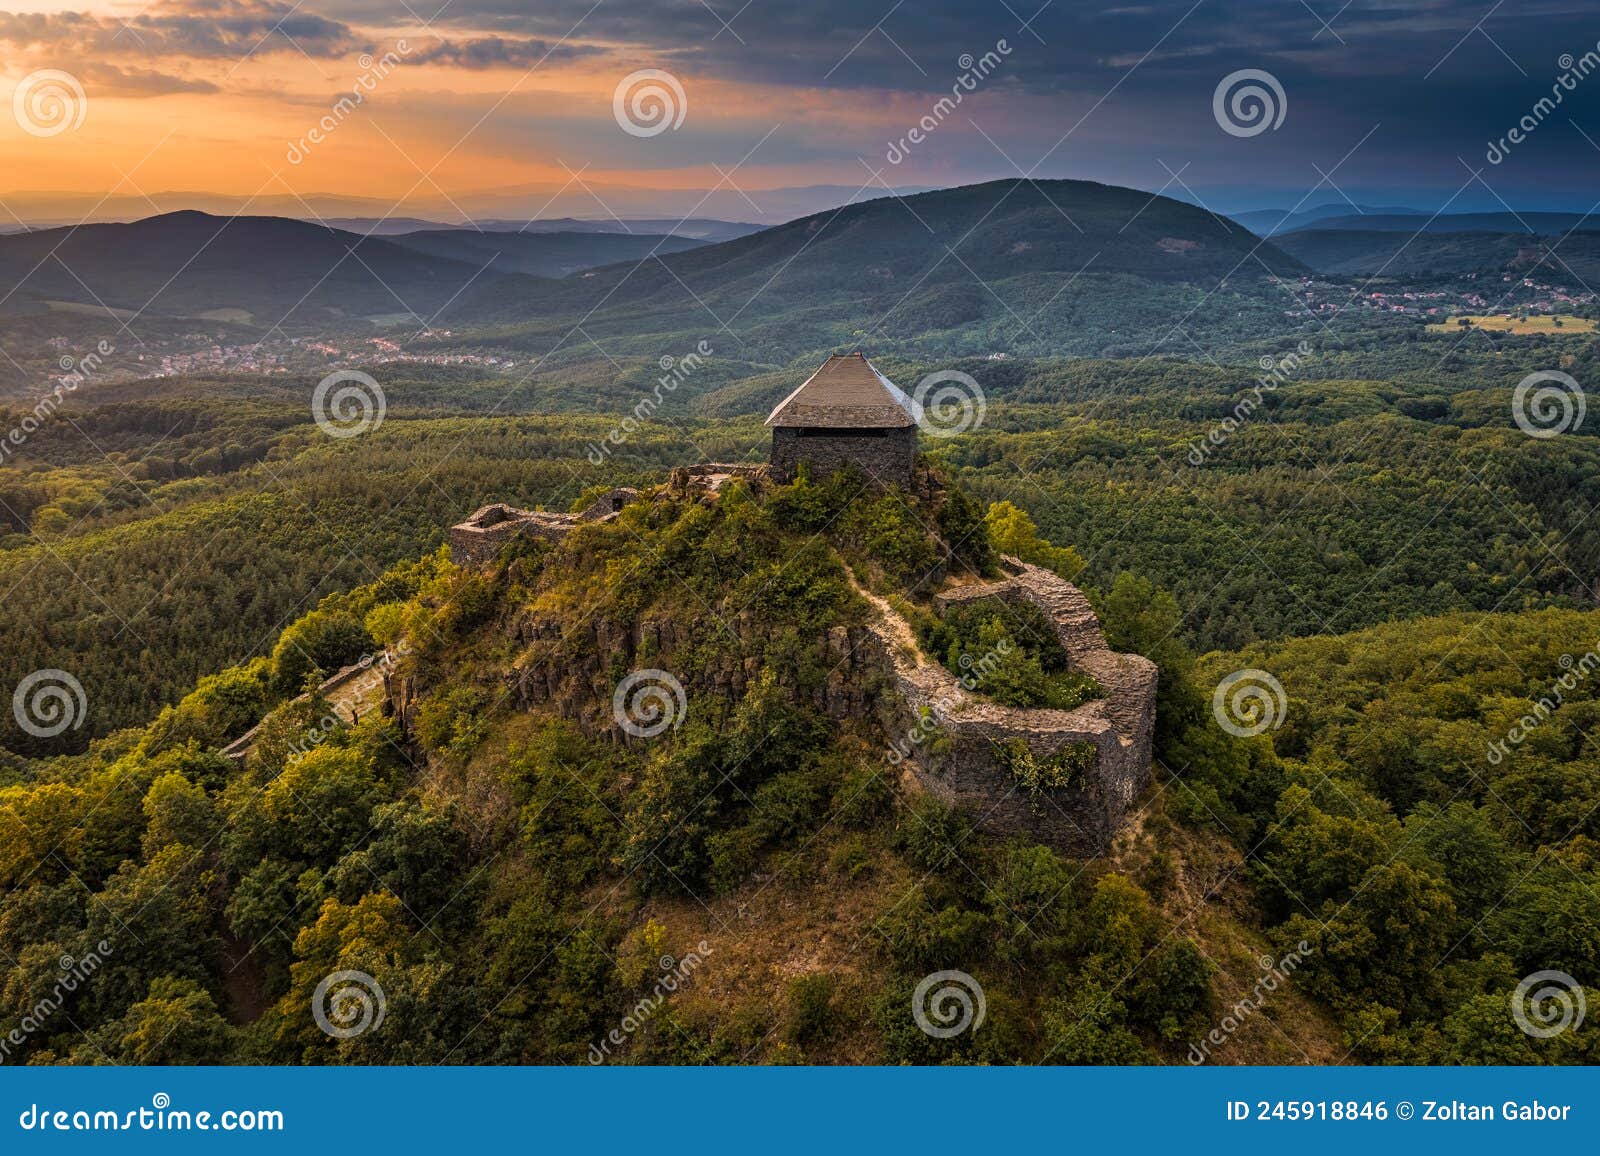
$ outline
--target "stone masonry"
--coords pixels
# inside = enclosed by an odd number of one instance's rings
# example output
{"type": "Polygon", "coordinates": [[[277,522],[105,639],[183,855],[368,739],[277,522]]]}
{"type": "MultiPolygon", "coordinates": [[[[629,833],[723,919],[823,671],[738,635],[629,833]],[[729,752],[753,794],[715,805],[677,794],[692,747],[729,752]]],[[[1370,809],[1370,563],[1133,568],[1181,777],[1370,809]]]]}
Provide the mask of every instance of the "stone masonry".
{"type": "Polygon", "coordinates": [[[1073,669],[1096,678],[1105,695],[1069,711],[1004,707],[970,691],[942,665],[925,660],[915,646],[909,625],[886,602],[868,595],[879,611],[871,627],[891,667],[898,694],[882,703],[881,719],[904,766],[921,786],[950,804],[966,809],[981,828],[1002,834],[1025,836],[1079,857],[1104,854],[1150,774],[1158,671],[1154,663],[1140,656],[1111,652],[1091,607],[1081,591],[1050,572],[1008,557],[1002,560],[1009,577],[999,582],[959,587],[935,597],[939,608],[989,598],[1030,602],[1049,616],[1073,669]],[[1019,740],[1035,758],[1048,758],[1072,742],[1093,744],[1094,764],[1065,787],[1041,790],[1035,797],[1015,778],[1005,759],[1005,747],[1019,740]]]}
{"type": "Polygon", "coordinates": [[[581,523],[608,520],[616,516],[627,503],[637,496],[637,491],[626,487],[611,490],[580,513],[553,513],[520,509],[503,503],[495,503],[482,507],[463,522],[452,527],[448,534],[452,558],[458,565],[482,565],[492,561],[504,546],[513,539],[526,535],[559,541],[581,523]]]}

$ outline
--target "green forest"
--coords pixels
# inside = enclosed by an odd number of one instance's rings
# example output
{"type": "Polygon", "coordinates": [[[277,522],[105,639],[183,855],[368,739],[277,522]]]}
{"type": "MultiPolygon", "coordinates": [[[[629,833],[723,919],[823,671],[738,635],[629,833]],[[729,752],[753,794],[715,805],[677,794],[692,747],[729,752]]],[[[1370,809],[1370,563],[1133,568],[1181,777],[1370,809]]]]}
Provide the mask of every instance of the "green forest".
{"type": "Polygon", "coordinates": [[[920,445],[933,490],[866,497],[837,480],[728,491],[712,503],[657,488],[683,463],[765,461],[765,413],[816,367],[778,342],[710,357],[641,420],[635,406],[662,378],[655,357],[562,358],[522,378],[399,362],[369,366],[388,396],[383,422],[356,438],[327,438],[306,405],[314,379],[223,375],[91,383],[0,464],[0,687],[49,668],[71,674],[85,695],[76,726],[41,737],[0,714],[0,1026],[31,1024],[4,1063],[1183,1063],[1272,966],[1290,980],[1205,1058],[1211,1063],[1595,1063],[1594,1024],[1545,1039],[1520,1030],[1507,1008],[1523,977],[1552,969],[1600,985],[1600,752],[1594,748],[1600,445],[1591,425],[1532,439],[1512,419],[1516,382],[1548,366],[1592,375],[1598,344],[1584,335],[1454,336],[1403,320],[1342,325],[1321,343],[1266,336],[1264,306],[1230,338],[1233,356],[960,357],[973,335],[886,349],[876,364],[903,384],[954,367],[980,383],[987,409],[975,429],[920,445]],[[987,693],[1002,705],[1067,711],[1102,699],[1023,611],[932,614],[929,575],[992,575],[999,553],[1044,566],[1085,589],[1114,648],[1146,655],[1161,669],[1153,779],[1110,855],[1087,860],[981,830],[976,817],[906,788],[872,724],[829,716],[818,700],[882,690],[831,675],[829,634],[860,625],[869,593],[903,606],[923,653],[959,673],[962,656],[1016,643],[987,693]],[[445,544],[448,527],[488,502],[573,512],[619,484],[653,496],[555,546],[521,542],[485,570],[458,567],[445,544]],[[651,743],[615,743],[574,721],[608,709],[623,636],[644,636],[689,689],[684,721],[651,743]],[[904,1013],[921,977],[952,967],[971,973],[988,997],[984,1029],[946,1040],[925,1034],[904,1013]],[[405,710],[344,722],[315,689],[329,673],[395,651],[405,710]],[[1277,726],[1244,738],[1220,726],[1212,693],[1231,673],[1267,671],[1284,691],[1277,726]],[[314,1016],[326,979],[343,971],[381,980],[383,1028],[340,1039],[314,1016]],[[220,753],[261,722],[246,760],[220,753]]]}

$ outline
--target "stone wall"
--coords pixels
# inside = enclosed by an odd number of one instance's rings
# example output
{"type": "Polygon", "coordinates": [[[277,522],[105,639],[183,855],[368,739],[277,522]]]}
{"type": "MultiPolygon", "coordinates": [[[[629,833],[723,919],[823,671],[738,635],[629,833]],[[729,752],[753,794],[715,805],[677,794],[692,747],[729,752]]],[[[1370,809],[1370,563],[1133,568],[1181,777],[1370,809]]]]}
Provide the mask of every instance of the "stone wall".
{"type": "Polygon", "coordinates": [[[910,626],[881,599],[873,626],[879,648],[892,668],[897,696],[883,700],[881,719],[899,758],[922,786],[941,799],[967,810],[982,829],[1046,842],[1073,856],[1105,854],[1132,801],[1150,778],[1157,681],[1157,666],[1143,657],[1112,652],[1082,591],[1049,572],[1007,557],[1003,562],[1010,575],[1005,581],[958,588],[935,599],[940,607],[987,598],[1026,601],[1038,606],[1053,622],[1072,669],[1094,676],[1105,694],[1070,711],[1007,708],[973,693],[941,665],[925,661],[910,640],[910,626]],[[1020,742],[1035,759],[1047,759],[1075,742],[1094,747],[1094,765],[1076,775],[1068,786],[1031,793],[1013,774],[1008,750],[1020,742]]]}
{"type": "Polygon", "coordinates": [[[637,490],[623,487],[608,491],[580,513],[566,514],[524,510],[501,503],[487,505],[474,512],[467,520],[451,528],[448,535],[452,559],[459,565],[484,565],[492,561],[509,541],[526,534],[557,542],[583,522],[603,521],[616,516],[627,503],[637,496],[637,490]]]}
{"type": "Polygon", "coordinates": [[[773,428],[771,454],[772,473],[776,481],[786,484],[794,479],[802,461],[809,463],[813,476],[818,478],[851,465],[882,484],[909,487],[912,480],[917,444],[915,427],[868,431],[834,430],[822,431],[780,426],[773,428]]]}

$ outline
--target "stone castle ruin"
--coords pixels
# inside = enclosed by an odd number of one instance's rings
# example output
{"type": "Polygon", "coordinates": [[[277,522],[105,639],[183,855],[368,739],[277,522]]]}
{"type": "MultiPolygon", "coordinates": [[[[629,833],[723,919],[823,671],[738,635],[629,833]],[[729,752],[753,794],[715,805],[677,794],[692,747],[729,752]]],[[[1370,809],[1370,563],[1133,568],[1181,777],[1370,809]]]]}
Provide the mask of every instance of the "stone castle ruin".
{"type": "MultiPolygon", "coordinates": [[[[1045,615],[1066,652],[1070,670],[1093,677],[1104,694],[1071,710],[1012,708],[973,692],[972,684],[921,654],[911,625],[883,599],[860,589],[875,610],[865,627],[837,628],[823,641],[833,671],[816,704],[833,718],[875,720],[890,740],[889,761],[900,767],[906,784],[966,810],[981,829],[1043,841],[1077,857],[1104,854],[1150,775],[1158,668],[1146,658],[1111,651],[1083,592],[1051,572],[1007,556],[1001,580],[953,586],[933,596],[937,611],[986,599],[1029,603],[1045,615]]],[[[804,464],[815,477],[853,466],[878,483],[913,487],[918,407],[860,353],[830,357],[808,380],[776,406],[766,422],[772,429],[771,465],[705,463],[675,468],[666,483],[669,492],[713,498],[728,479],[791,481],[804,464]]],[[[460,565],[487,565],[511,539],[527,534],[556,542],[584,523],[609,521],[642,495],[634,489],[610,490],[580,513],[556,514],[492,503],[449,531],[452,555],[460,565]]],[[[588,695],[571,685],[575,672],[531,662],[515,676],[521,705],[553,707],[596,731],[615,724],[609,715],[590,717],[588,695]]],[[[597,656],[659,654],[680,642],[677,622],[642,622],[633,631],[594,640],[597,656]]],[[[565,633],[560,621],[529,618],[507,626],[520,640],[536,647],[565,633]]],[[[739,695],[754,673],[742,667],[717,678],[716,691],[739,695]]],[[[409,684],[390,688],[391,706],[404,721],[410,710],[409,684]]]]}

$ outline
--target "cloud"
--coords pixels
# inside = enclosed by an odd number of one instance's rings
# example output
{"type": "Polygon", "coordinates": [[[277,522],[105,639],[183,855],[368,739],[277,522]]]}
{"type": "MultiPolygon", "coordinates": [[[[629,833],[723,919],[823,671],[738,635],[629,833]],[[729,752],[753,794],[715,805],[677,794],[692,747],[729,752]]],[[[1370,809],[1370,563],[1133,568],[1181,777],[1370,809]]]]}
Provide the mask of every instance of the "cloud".
{"type": "Polygon", "coordinates": [[[238,59],[245,56],[297,50],[311,56],[338,57],[365,46],[365,41],[352,27],[276,0],[223,0],[201,4],[198,0],[166,0],[123,21],[86,12],[32,13],[0,12],[0,42],[18,50],[80,59],[91,55],[158,58],[238,59]]]}
{"type": "Polygon", "coordinates": [[[605,50],[597,47],[558,43],[539,38],[522,39],[488,36],[458,41],[442,40],[420,51],[414,51],[406,57],[409,63],[436,63],[472,70],[479,70],[505,67],[529,68],[547,61],[563,62],[603,54],[605,50]]]}
{"type": "Polygon", "coordinates": [[[86,64],[77,66],[77,76],[88,85],[93,96],[116,96],[132,98],[146,98],[185,93],[209,94],[220,91],[216,85],[208,81],[177,76],[153,70],[134,68],[122,68],[107,64],[86,64]]]}

